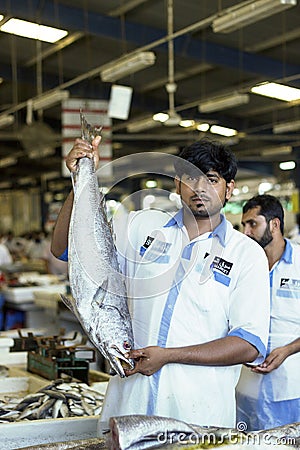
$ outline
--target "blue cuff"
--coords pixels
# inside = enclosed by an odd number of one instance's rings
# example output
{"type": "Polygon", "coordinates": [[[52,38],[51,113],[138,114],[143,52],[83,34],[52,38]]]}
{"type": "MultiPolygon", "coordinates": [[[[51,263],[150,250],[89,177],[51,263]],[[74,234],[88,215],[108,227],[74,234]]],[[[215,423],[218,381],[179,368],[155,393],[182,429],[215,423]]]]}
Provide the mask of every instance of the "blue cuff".
{"type": "Polygon", "coordinates": [[[58,257],[58,259],[66,262],[68,261],[68,246],[63,253],[58,257]]]}
{"type": "Polygon", "coordinates": [[[245,340],[251,344],[258,350],[259,354],[258,357],[252,362],[248,364],[254,365],[258,365],[261,364],[264,360],[266,356],[267,349],[266,348],[259,337],[241,328],[240,328],[228,333],[231,336],[235,336],[241,338],[245,340]]]}

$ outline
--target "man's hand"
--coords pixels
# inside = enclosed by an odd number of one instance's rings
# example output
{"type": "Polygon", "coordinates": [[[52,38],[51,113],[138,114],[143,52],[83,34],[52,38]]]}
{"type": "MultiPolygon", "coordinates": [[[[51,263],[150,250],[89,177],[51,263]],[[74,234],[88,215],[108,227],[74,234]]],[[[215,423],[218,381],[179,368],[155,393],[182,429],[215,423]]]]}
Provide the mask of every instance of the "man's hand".
{"type": "Polygon", "coordinates": [[[86,141],[82,139],[76,139],[73,147],[66,157],[66,165],[71,172],[75,172],[77,168],[78,160],[84,157],[94,158],[95,169],[97,169],[99,162],[99,156],[98,147],[101,140],[101,136],[97,136],[92,142],[92,146],[86,141]]]}
{"type": "Polygon", "coordinates": [[[135,359],[135,365],[134,369],[125,371],[127,377],[128,376],[138,373],[148,376],[152,375],[156,372],[161,369],[166,362],[165,357],[166,349],[158,346],[152,346],[136,350],[132,350],[129,355],[129,358],[135,359]]]}
{"type": "Polygon", "coordinates": [[[271,351],[271,352],[262,364],[253,368],[252,369],[253,372],[264,374],[269,373],[279,367],[289,355],[290,354],[287,348],[288,347],[282,346],[284,347],[279,347],[271,351]]]}

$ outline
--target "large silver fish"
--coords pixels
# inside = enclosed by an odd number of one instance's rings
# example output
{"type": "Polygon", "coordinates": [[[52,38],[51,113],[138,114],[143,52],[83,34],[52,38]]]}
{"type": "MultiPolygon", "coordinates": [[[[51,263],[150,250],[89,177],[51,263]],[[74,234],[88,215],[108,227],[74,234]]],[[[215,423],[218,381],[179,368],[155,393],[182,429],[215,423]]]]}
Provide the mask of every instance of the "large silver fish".
{"type": "Polygon", "coordinates": [[[156,448],[166,450],[178,450],[183,448],[186,450],[192,450],[204,448],[226,448],[226,450],[246,450],[246,448],[253,450],[267,450],[271,448],[286,449],[298,449],[297,435],[299,437],[299,425],[298,423],[263,431],[258,433],[246,433],[242,432],[237,429],[212,427],[203,427],[196,425],[186,423],[182,421],[166,417],[139,415],[128,415],[124,416],[111,417],[109,421],[109,426],[110,432],[107,438],[107,446],[109,450],[140,450],[156,448]]]}
{"type": "MultiPolygon", "coordinates": [[[[128,308],[125,281],[119,270],[117,256],[110,225],[107,219],[104,197],[99,188],[93,160],[85,156],[78,163],[78,169],[74,179],[74,202],[70,221],[68,251],[70,289],[74,302],[65,297],[62,298],[68,307],[74,312],[90,340],[109,362],[114,371],[122,377],[125,377],[124,366],[133,368],[134,362],[127,358],[127,353],[133,346],[133,335],[130,315],[128,308]]],[[[82,138],[90,143],[101,130],[89,125],[81,113],[82,138]]]]}

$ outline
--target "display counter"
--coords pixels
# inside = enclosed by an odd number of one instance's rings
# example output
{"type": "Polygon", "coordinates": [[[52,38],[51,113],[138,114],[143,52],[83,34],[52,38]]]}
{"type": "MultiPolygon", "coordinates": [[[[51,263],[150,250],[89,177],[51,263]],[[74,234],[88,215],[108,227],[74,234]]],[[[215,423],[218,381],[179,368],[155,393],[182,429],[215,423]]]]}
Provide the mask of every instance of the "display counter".
{"type": "MultiPolygon", "coordinates": [[[[32,420],[26,420],[12,421],[8,423],[0,423],[1,446],[7,450],[18,449],[27,446],[46,444],[54,442],[78,440],[79,439],[88,439],[97,437],[97,426],[99,419],[99,415],[83,416],[60,418],[52,418],[32,420]]],[[[9,376],[2,380],[0,388],[0,401],[6,399],[10,396],[22,398],[26,395],[38,392],[49,385],[49,381],[39,376],[30,373],[22,366],[9,367],[9,376]]],[[[109,377],[109,375],[95,371],[91,371],[90,376],[91,381],[90,386],[91,390],[98,392],[100,395],[104,395],[109,377]]]]}

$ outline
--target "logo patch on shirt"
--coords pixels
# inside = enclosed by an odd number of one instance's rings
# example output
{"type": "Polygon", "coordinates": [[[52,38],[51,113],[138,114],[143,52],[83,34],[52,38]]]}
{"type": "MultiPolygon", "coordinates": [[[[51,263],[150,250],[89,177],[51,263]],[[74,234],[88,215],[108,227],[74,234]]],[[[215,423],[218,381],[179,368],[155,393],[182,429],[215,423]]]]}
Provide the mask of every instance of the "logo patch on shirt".
{"type": "Polygon", "coordinates": [[[300,290],[300,280],[296,279],[286,278],[281,278],[280,283],[280,288],[287,289],[291,289],[300,290]]]}
{"type": "Polygon", "coordinates": [[[233,263],[227,261],[217,256],[213,259],[212,268],[218,270],[222,273],[226,275],[229,275],[233,265],[233,263]]]}
{"type": "Polygon", "coordinates": [[[143,247],[147,249],[152,243],[154,241],[154,237],[148,236],[147,237],[145,243],[144,242],[143,247]]]}

